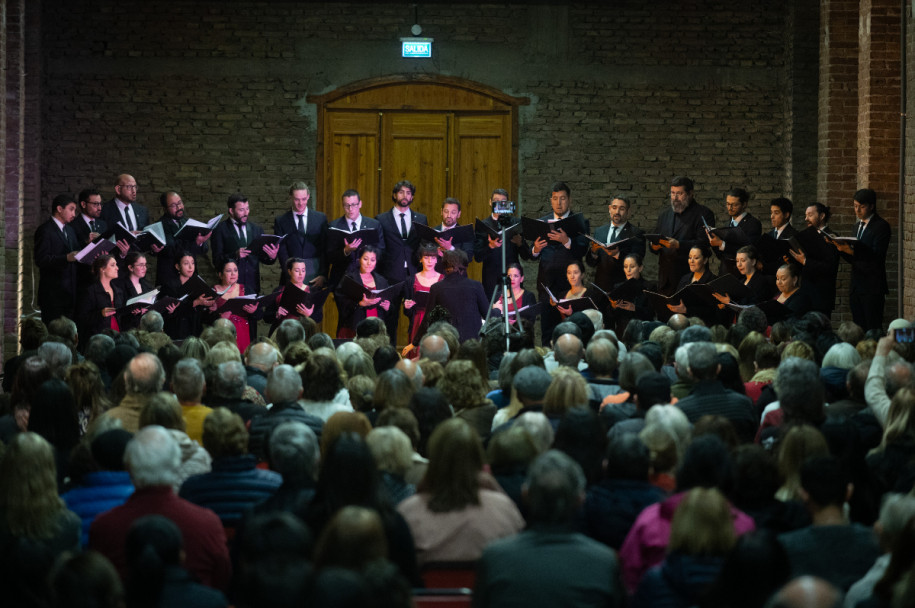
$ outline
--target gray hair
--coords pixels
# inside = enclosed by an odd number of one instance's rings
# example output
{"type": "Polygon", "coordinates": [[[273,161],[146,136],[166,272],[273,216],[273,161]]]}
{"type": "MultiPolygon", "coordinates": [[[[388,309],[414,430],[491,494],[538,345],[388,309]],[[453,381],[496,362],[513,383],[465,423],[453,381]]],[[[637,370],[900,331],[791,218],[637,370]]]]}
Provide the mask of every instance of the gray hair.
{"type": "Polygon", "coordinates": [[[817,365],[811,361],[797,357],[787,357],[778,367],[773,387],[778,398],[781,409],[785,410],[794,409],[792,410],[806,409],[802,406],[818,399],[821,407],[825,397],[825,391],[819,376],[817,365]]]}
{"type": "Polygon", "coordinates": [[[152,394],[161,390],[166,378],[164,367],[158,357],[150,353],[139,353],[133,357],[128,364],[124,373],[126,392],[136,394],[152,394]]]}
{"type": "Polygon", "coordinates": [[[915,497],[906,494],[894,493],[888,493],[883,497],[878,520],[882,529],[881,534],[881,542],[890,549],[906,525],[915,515],[915,497]]]}
{"type": "Polygon", "coordinates": [[[689,381],[691,380],[689,372],[689,350],[687,346],[678,346],[675,352],[675,367],[677,375],[680,380],[689,381]]]}
{"type": "Polygon", "coordinates": [[[572,521],[578,511],[585,490],[585,477],[580,465],[568,455],[557,450],[549,450],[537,458],[530,466],[524,486],[527,493],[530,521],[540,523],[564,523],[572,521]]]}
{"type": "Polygon", "coordinates": [[[554,430],[547,416],[541,412],[526,412],[517,418],[513,426],[524,429],[530,437],[539,453],[544,453],[552,446],[554,439],[554,430]]]}
{"type": "Polygon", "coordinates": [[[228,399],[241,399],[247,384],[247,376],[243,363],[236,361],[228,361],[218,365],[213,390],[218,396],[228,399]]]}
{"type": "Polygon", "coordinates": [[[336,349],[336,357],[341,365],[345,365],[346,360],[351,356],[360,352],[364,352],[360,346],[354,342],[348,341],[340,344],[336,349]]]}
{"type": "Polygon", "coordinates": [[[853,345],[844,342],[832,344],[824,356],[821,365],[823,367],[834,367],[849,370],[853,368],[862,361],[861,356],[853,345]]]}
{"type": "Polygon", "coordinates": [[[692,376],[697,380],[704,380],[713,379],[717,376],[718,362],[717,350],[714,344],[710,342],[693,342],[686,345],[689,364],[689,370],[692,376]]]}
{"type": "Polygon", "coordinates": [[[278,425],[271,433],[268,444],[270,465],[271,469],[281,474],[284,480],[307,480],[316,478],[320,452],[318,440],[313,430],[305,424],[297,421],[290,421],[278,425]]]}
{"type": "Polygon", "coordinates": [[[104,366],[108,357],[115,348],[115,342],[110,336],[103,334],[95,334],[89,339],[85,355],[87,359],[97,364],[100,368],[104,366]]]}
{"type": "Polygon", "coordinates": [[[152,333],[162,332],[164,328],[164,321],[162,315],[157,311],[149,311],[140,318],[139,329],[152,333]]]}
{"type": "Polygon", "coordinates": [[[542,368],[534,365],[530,365],[519,370],[515,375],[513,379],[512,385],[519,399],[534,401],[541,401],[544,397],[547,390],[552,381],[551,375],[542,368]]]}
{"type": "Polygon", "coordinates": [[[51,321],[48,325],[48,330],[50,334],[62,337],[75,344],[78,336],[78,329],[76,324],[73,320],[66,317],[59,317],[51,321]]]}
{"type": "Polygon", "coordinates": [[[180,360],[175,366],[172,373],[171,381],[172,389],[179,401],[186,402],[192,402],[199,401],[202,396],[205,386],[205,376],[200,362],[193,358],[188,357],[180,360]]]}
{"type": "Polygon", "coordinates": [[[279,352],[275,347],[268,343],[264,342],[251,345],[247,350],[246,361],[248,365],[268,370],[275,366],[279,360],[279,352]]]}
{"type": "Polygon", "coordinates": [[[599,311],[595,309],[588,309],[583,311],[583,312],[593,324],[595,331],[599,331],[604,328],[603,319],[603,314],[599,311]]]}
{"type": "Polygon", "coordinates": [[[172,486],[178,483],[179,479],[178,473],[181,462],[181,452],[178,444],[166,428],[156,425],[151,425],[140,429],[128,443],[125,452],[124,461],[135,487],[140,488],[151,486],[172,486]]]}
{"type": "Polygon", "coordinates": [[[589,371],[599,376],[606,375],[611,375],[616,369],[618,365],[619,353],[618,349],[610,340],[602,338],[592,339],[586,349],[586,359],[589,371]]]}
{"type": "Polygon", "coordinates": [[[297,400],[301,393],[303,388],[301,376],[293,367],[287,364],[284,364],[274,367],[268,376],[266,387],[266,395],[271,403],[285,403],[297,400]]]}
{"type": "Polygon", "coordinates": [[[72,350],[66,345],[59,342],[45,342],[38,347],[37,355],[47,363],[53,376],[63,379],[67,369],[72,363],[72,350]]]}
{"type": "Polygon", "coordinates": [[[286,319],[281,322],[275,334],[277,343],[281,351],[285,351],[286,347],[293,342],[304,341],[305,337],[305,330],[302,324],[294,319],[286,319]]]}
{"type": "Polygon", "coordinates": [[[372,454],[379,470],[403,476],[407,473],[412,465],[412,459],[413,451],[410,439],[400,428],[393,426],[383,426],[372,429],[366,437],[366,443],[372,454]]]}

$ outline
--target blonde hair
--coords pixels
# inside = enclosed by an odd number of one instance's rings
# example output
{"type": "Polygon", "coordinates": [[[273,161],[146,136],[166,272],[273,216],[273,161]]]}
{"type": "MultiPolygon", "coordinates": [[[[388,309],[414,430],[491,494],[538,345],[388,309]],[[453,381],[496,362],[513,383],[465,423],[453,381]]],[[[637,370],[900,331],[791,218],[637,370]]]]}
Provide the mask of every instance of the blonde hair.
{"type": "Polygon", "coordinates": [[[655,405],[650,408],[646,414],[644,427],[638,436],[648,448],[653,469],[655,474],[672,470],[681,462],[691,438],[691,426],[686,416],[680,408],[672,405],[655,405]]]}
{"type": "Polygon", "coordinates": [[[777,494],[777,498],[784,500],[800,499],[800,470],[803,463],[810,457],[829,456],[829,449],[825,437],[818,429],[810,425],[798,425],[789,429],[782,440],[779,448],[777,461],[779,473],[783,484],[777,494]]]}
{"type": "Polygon", "coordinates": [[[892,399],[888,413],[884,432],[880,448],[884,448],[889,444],[904,438],[915,439],[915,417],[912,413],[915,408],[915,391],[911,388],[905,387],[898,390],[892,399]]]}
{"type": "Polygon", "coordinates": [[[210,347],[205,357],[204,362],[208,365],[217,366],[223,363],[232,361],[243,362],[241,354],[235,342],[221,341],[210,347]]]}
{"type": "Polygon", "coordinates": [[[786,344],[781,354],[781,360],[784,361],[790,357],[796,357],[812,361],[815,361],[815,356],[813,348],[808,344],[800,340],[794,340],[786,344]]]}
{"type": "Polygon", "coordinates": [[[56,467],[53,450],[49,442],[36,433],[20,432],[11,439],[0,462],[0,511],[11,534],[32,539],[48,539],[57,532],[57,517],[66,508],[57,491],[56,467]]]}
{"type": "Polygon", "coordinates": [[[233,456],[246,454],[248,446],[248,432],[241,417],[224,407],[217,407],[204,419],[202,437],[203,446],[214,460],[223,456],[233,456]]]}
{"type": "Polygon", "coordinates": [[[721,492],[715,488],[695,488],[687,493],[676,509],[672,519],[670,537],[668,548],[669,552],[677,551],[693,555],[725,556],[736,543],[736,536],[730,506],[721,492]]]}
{"type": "Polygon", "coordinates": [[[411,468],[413,451],[409,437],[400,429],[394,426],[381,426],[370,431],[366,438],[366,443],[372,454],[379,470],[402,476],[411,468]]]}
{"type": "Polygon", "coordinates": [[[553,378],[544,396],[543,413],[547,415],[561,415],[573,407],[588,406],[590,392],[587,383],[578,371],[565,367],[558,367],[552,373],[553,378]]]}

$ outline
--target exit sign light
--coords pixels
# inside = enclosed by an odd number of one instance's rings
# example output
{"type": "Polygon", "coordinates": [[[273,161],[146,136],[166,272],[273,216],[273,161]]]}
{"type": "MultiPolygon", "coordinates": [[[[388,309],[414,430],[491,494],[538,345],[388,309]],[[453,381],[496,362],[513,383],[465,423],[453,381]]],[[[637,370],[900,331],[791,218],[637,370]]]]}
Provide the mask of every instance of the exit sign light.
{"type": "Polygon", "coordinates": [[[407,58],[431,58],[432,54],[432,38],[422,38],[412,37],[410,38],[401,38],[402,46],[402,57],[407,58]]]}

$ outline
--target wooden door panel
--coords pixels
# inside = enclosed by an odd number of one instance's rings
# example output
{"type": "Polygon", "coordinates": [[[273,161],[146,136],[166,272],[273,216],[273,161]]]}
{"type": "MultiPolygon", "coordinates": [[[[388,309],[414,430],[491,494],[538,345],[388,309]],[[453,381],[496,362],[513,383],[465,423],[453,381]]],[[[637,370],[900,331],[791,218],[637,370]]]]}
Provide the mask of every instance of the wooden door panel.
{"type": "Polygon", "coordinates": [[[493,116],[456,116],[454,122],[454,137],[455,145],[451,193],[462,202],[462,222],[472,221],[473,218],[484,217],[490,213],[490,201],[492,190],[496,188],[503,188],[512,192],[510,153],[510,124],[507,114],[493,116]]]}
{"type": "Polygon", "coordinates": [[[445,114],[399,113],[388,113],[383,116],[382,127],[382,209],[386,209],[390,202],[387,194],[394,184],[405,179],[411,181],[417,188],[413,205],[414,210],[427,216],[431,225],[439,224],[441,203],[447,195],[449,146],[448,137],[449,116],[445,114]]]}
{"type": "Polygon", "coordinates": [[[324,210],[329,219],[335,219],[343,214],[341,198],[343,192],[348,189],[356,189],[364,202],[362,214],[372,217],[378,213],[377,205],[378,195],[379,118],[377,113],[353,112],[354,113],[331,112],[327,121],[328,131],[324,140],[329,143],[330,153],[327,157],[329,167],[325,174],[326,190],[322,199],[326,201],[324,210]]]}

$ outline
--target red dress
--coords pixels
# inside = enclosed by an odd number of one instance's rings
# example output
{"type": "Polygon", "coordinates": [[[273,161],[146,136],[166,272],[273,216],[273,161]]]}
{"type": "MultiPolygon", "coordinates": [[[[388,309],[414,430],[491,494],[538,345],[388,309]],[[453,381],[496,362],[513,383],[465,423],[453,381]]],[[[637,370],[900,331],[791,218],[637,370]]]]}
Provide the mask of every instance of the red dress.
{"type": "MultiPolygon", "coordinates": [[[[409,339],[412,344],[414,340],[423,320],[426,310],[415,305],[411,322],[410,334],[409,339]]],[[[431,287],[426,287],[421,284],[418,278],[418,275],[414,275],[414,282],[413,286],[414,292],[418,292],[429,293],[431,287]]],[[[441,273],[438,280],[441,281],[444,276],[441,273]]]]}
{"type": "MultiPolygon", "coordinates": [[[[250,343],[250,329],[248,319],[235,314],[230,314],[227,318],[232,322],[236,329],[237,343],[240,353],[244,354],[250,343]]],[[[216,307],[217,309],[225,303],[229,298],[220,297],[216,299],[216,307]]],[[[245,296],[243,284],[238,284],[238,296],[245,296]]]]}

